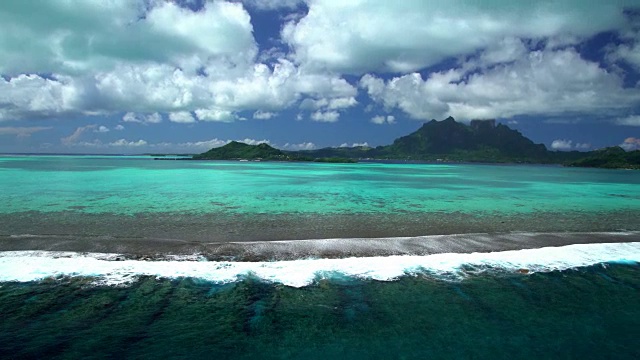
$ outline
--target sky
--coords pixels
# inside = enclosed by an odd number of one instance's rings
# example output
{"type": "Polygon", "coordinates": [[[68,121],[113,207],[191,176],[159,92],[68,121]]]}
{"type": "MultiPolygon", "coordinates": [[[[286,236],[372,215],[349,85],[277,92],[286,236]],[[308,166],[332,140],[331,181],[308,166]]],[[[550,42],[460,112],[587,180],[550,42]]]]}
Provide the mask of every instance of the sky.
{"type": "Polygon", "coordinates": [[[198,0],[6,0],[0,2],[0,153],[199,153],[237,139],[252,144],[266,142],[281,149],[292,150],[361,145],[381,146],[418,129],[426,121],[453,116],[458,122],[494,118],[548,148],[558,150],[590,150],[618,144],[628,150],[640,149],[640,0],[542,0],[536,1],[478,0],[238,0],[234,1],[198,0]]]}

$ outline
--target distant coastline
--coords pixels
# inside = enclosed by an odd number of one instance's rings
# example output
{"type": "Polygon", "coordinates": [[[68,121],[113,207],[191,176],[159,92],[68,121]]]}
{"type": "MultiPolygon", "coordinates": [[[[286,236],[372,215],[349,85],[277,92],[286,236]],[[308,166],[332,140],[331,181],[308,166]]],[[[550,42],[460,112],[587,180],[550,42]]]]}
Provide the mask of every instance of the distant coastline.
{"type": "MultiPolygon", "coordinates": [[[[576,167],[588,167],[618,169],[640,169],[640,150],[628,152],[618,146],[587,152],[572,151],[568,152],[549,151],[543,144],[536,144],[519,132],[501,124],[496,125],[495,120],[474,120],[468,125],[460,123],[450,117],[441,121],[432,120],[413,133],[396,139],[392,144],[373,148],[366,146],[331,148],[324,148],[316,150],[286,151],[276,149],[267,144],[251,145],[234,141],[223,146],[192,156],[193,160],[301,161],[336,163],[375,162],[392,161],[396,162],[435,163],[538,164],[552,164],[576,167]]],[[[175,156],[171,160],[184,160],[175,156]]],[[[155,157],[156,161],[168,158],[155,157]]]]}

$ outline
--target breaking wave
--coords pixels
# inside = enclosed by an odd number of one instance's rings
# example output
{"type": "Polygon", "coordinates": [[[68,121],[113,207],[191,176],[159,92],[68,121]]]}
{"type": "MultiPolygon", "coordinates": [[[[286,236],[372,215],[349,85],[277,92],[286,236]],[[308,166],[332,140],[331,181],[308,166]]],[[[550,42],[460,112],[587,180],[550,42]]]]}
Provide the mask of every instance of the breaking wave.
{"type": "Polygon", "coordinates": [[[27,282],[60,277],[85,277],[94,278],[94,283],[101,285],[123,285],[133,281],[140,276],[152,276],[169,279],[186,277],[221,283],[235,282],[251,276],[267,281],[294,287],[301,287],[309,285],[320,279],[346,276],[352,278],[385,281],[392,281],[404,276],[424,276],[459,281],[468,276],[493,271],[529,273],[555,271],[606,263],[640,263],[640,242],[577,244],[557,247],[489,252],[461,253],[444,253],[418,256],[414,255],[363,257],[329,259],[304,259],[281,261],[244,262],[222,261],[208,261],[200,255],[180,256],[168,256],[161,260],[151,261],[132,259],[116,254],[39,251],[14,251],[0,252],[0,282],[27,282]]]}

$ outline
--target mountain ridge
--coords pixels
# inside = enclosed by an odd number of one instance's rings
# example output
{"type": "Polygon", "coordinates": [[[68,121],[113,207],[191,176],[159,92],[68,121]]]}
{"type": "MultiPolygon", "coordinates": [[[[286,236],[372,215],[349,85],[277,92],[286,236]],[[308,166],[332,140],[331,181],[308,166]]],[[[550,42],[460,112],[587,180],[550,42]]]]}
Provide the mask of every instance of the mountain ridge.
{"type": "Polygon", "coordinates": [[[225,145],[194,156],[193,160],[246,160],[340,162],[354,162],[358,160],[398,160],[452,162],[521,163],[560,164],[569,166],[619,168],[640,168],[640,150],[626,152],[622,149],[609,148],[587,152],[573,151],[569,152],[549,151],[544,144],[537,144],[518,131],[500,123],[496,124],[495,120],[472,120],[469,125],[456,121],[452,116],[440,121],[433,120],[424,123],[419,129],[407,135],[395,139],[392,144],[373,148],[364,146],[339,148],[330,147],[314,150],[288,151],[276,149],[265,143],[254,145],[233,141],[225,145]]]}

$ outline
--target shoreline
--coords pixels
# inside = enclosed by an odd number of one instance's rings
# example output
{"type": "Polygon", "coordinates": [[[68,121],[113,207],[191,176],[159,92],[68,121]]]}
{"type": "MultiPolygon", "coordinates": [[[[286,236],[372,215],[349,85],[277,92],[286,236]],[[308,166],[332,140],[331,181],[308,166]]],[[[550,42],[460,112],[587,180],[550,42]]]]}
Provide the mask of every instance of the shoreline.
{"type": "Polygon", "coordinates": [[[245,262],[284,261],[307,259],[333,259],[399,256],[421,256],[439,254],[462,254],[512,251],[585,244],[629,243],[640,242],[640,231],[622,231],[618,232],[557,232],[539,233],[525,232],[460,234],[386,238],[358,238],[225,242],[197,242],[167,239],[129,238],[94,238],[90,241],[64,236],[55,237],[43,235],[17,235],[6,238],[0,237],[0,252],[33,251],[116,254],[120,256],[112,260],[132,260],[163,261],[168,259],[245,262]]]}

